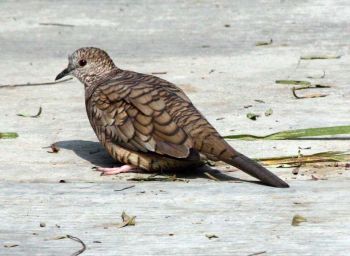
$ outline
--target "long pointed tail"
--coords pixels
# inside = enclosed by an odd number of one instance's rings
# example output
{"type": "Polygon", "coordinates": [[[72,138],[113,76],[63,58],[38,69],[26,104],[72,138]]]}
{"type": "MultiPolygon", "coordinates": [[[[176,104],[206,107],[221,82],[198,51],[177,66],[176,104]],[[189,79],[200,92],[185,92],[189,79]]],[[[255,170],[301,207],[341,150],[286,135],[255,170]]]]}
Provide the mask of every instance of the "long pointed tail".
{"type": "Polygon", "coordinates": [[[242,154],[238,153],[237,155],[230,159],[229,160],[225,159],[224,161],[240,169],[250,175],[258,179],[264,183],[264,184],[275,187],[283,188],[287,188],[290,186],[274,174],[253,160],[247,157],[242,154]]]}

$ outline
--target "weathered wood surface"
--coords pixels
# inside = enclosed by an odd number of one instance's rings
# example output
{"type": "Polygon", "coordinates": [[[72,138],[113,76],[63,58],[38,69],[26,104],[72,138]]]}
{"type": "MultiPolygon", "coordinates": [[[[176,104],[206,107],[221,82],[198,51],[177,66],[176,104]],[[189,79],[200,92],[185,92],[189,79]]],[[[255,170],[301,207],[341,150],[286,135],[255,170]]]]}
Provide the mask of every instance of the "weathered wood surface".
{"type": "Polygon", "coordinates": [[[70,240],[51,240],[66,234],[79,237],[88,246],[84,255],[246,255],[265,250],[267,255],[348,255],[350,240],[350,222],[349,209],[350,201],[349,180],[343,181],[293,182],[293,187],[288,190],[273,189],[252,184],[205,182],[136,183],[134,188],[118,192],[113,190],[129,186],[131,183],[105,184],[77,183],[70,184],[34,183],[26,184],[2,183],[0,198],[3,206],[0,210],[1,218],[0,240],[20,245],[13,248],[0,248],[0,255],[69,255],[80,248],[79,244],[70,240]],[[120,222],[120,214],[124,210],[131,215],[136,215],[136,225],[119,229],[114,225],[120,222]],[[296,226],[290,226],[294,214],[300,214],[309,221],[296,226]],[[216,234],[218,238],[208,239],[205,234],[216,234]],[[40,222],[46,223],[46,227],[39,227],[40,222]]]}
{"type": "MultiPolygon", "coordinates": [[[[246,182],[238,182],[235,178],[250,179],[244,175],[222,165],[215,167],[224,172],[226,181],[214,182],[198,172],[190,176],[180,174],[190,182],[133,182],[126,179],[139,175],[125,175],[118,177],[101,177],[90,168],[97,165],[114,165],[98,143],[86,118],[82,85],[75,80],[63,84],[52,86],[0,89],[0,132],[11,131],[20,133],[17,139],[0,141],[0,255],[69,255],[81,248],[80,244],[69,239],[51,240],[66,233],[78,237],[88,245],[83,255],[244,255],[261,252],[265,255],[350,255],[350,173],[343,164],[301,168],[298,175],[292,175],[292,169],[271,168],[292,185],[286,190],[270,188],[246,182]],[[112,224],[118,223],[123,210],[136,217],[136,225],[119,229],[112,224]],[[25,118],[15,115],[20,112],[35,114],[40,106],[44,107],[40,118],[25,118]],[[295,213],[304,216],[308,221],[295,227],[290,224],[295,213]],[[56,154],[46,153],[53,142],[62,149],[56,154]],[[216,234],[218,238],[208,239],[205,234],[216,234]],[[114,191],[131,185],[135,187],[122,191],[114,191]],[[311,174],[326,180],[312,180],[311,174]],[[46,227],[40,227],[40,222],[46,223],[46,227]]],[[[290,129],[349,124],[350,81],[349,28],[350,3],[346,1],[204,1],[66,1],[0,1],[0,84],[52,81],[67,63],[66,56],[77,48],[84,46],[96,46],[106,49],[120,67],[147,73],[167,72],[159,76],[180,85],[203,113],[222,134],[244,133],[265,134],[290,129]],[[274,84],[277,79],[309,80],[314,83],[331,84],[332,88],[316,92],[330,94],[323,98],[295,100],[288,85],[274,84]],[[299,61],[301,55],[341,55],[340,59],[299,61]],[[263,115],[256,122],[245,117],[248,111],[263,115]],[[271,37],[274,43],[267,46],[254,46],[257,41],[269,41],[271,37]],[[267,118],[262,114],[270,107],[274,113],[267,118]],[[324,70],[326,74],[324,78],[311,79],[306,76],[321,76],[324,70]],[[58,23],[72,26],[43,25],[42,23],[58,23]],[[255,99],[261,99],[266,103],[257,103],[255,99]]],[[[264,141],[230,141],[236,148],[252,157],[264,157],[297,154],[298,147],[311,148],[301,150],[305,154],[333,150],[350,150],[349,138],[333,140],[264,141]]]]}

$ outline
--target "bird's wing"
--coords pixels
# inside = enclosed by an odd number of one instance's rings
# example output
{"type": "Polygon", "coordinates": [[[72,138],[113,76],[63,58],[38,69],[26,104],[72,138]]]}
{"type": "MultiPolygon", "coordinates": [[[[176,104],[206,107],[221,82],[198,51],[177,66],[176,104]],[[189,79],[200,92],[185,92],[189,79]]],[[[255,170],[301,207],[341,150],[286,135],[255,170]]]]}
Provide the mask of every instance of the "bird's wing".
{"type": "Polygon", "coordinates": [[[137,152],[152,152],[177,158],[189,158],[191,152],[203,154],[210,159],[223,161],[239,168],[245,172],[259,179],[266,184],[278,187],[288,187],[288,184],[254,161],[234,150],[217,132],[192,104],[185,94],[174,85],[152,76],[140,75],[135,76],[131,72],[130,79],[110,80],[100,85],[89,98],[88,111],[90,121],[101,141],[114,143],[137,152]]]}
{"type": "Polygon", "coordinates": [[[166,90],[159,89],[150,84],[140,82],[131,84],[126,83],[119,83],[112,80],[99,86],[93,94],[91,98],[92,118],[92,125],[98,130],[104,130],[96,133],[104,133],[105,139],[124,147],[134,151],[145,152],[153,152],[159,154],[166,155],[178,158],[187,158],[193,145],[192,139],[186,133],[176,122],[171,116],[167,108],[163,97],[166,90]]]}

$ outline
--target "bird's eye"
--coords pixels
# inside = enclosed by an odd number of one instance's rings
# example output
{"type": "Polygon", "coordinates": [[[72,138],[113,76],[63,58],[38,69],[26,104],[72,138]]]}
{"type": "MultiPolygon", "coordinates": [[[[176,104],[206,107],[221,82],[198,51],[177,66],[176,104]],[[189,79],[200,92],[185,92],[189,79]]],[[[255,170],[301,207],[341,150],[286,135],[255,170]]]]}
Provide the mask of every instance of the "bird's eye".
{"type": "Polygon", "coordinates": [[[79,65],[82,67],[86,65],[87,64],[86,60],[82,59],[80,60],[79,61],[79,65]]]}

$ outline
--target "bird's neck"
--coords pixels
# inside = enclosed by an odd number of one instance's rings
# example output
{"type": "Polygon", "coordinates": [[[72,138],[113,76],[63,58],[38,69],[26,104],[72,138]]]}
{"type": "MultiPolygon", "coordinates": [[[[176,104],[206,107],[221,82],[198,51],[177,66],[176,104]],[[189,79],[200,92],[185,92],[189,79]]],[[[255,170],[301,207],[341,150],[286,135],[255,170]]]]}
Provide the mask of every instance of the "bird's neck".
{"type": "Polygon", "coordinates": [[[111,74],[113,75],[117,73],[121,70],[116,67],[106,71],[105,69],[103,72],[102,72],[91,74],[84,74],[80,76],[76,77],[84,84],[85,88],[92,86],[96,84],[100,84],[102,80],[103,82],[107,76],[108,78],[111,74]]]}
{"type": "Polygon", "coordinates": [[[103,73],[103,75],[100,75],[86,76],[83,78],[77,78],[84,84],[85,90],[85,99],[88,100],[91,96],[97,87],[102,84],[106,81],[110,80],[113,77],[115,77],[123,72],[124,71],[120,69],[115,67],[115,68],[111,70],[108,72],[103,73]]]}

